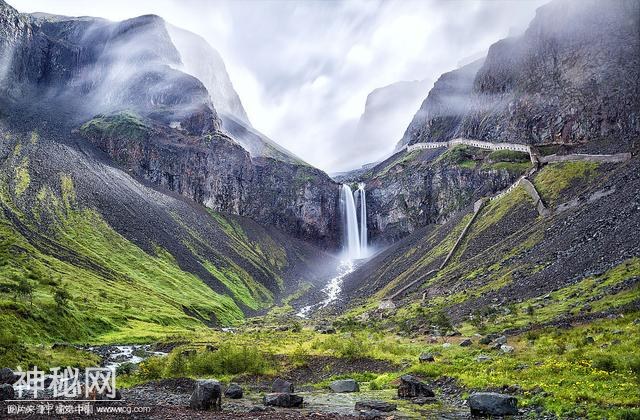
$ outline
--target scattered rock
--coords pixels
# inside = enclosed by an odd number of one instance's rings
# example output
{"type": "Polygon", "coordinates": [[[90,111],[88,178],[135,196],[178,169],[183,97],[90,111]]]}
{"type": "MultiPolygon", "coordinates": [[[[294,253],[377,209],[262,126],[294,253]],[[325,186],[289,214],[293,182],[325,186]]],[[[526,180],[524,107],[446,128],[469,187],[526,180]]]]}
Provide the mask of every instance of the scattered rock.
{"type": "Polygon", "coordinates": [[[491,343],[492,341],[498,337],[496,334],[490,334],[488,335],[483,337],[479,340],[480,344],[487,345],[491,343]]]}
{"type": "Polygon", "coordinates": [[[303,397],[290,393],[272,393],[270,394],[266,394],[263,398],[263,403],[267,406],[272,406],[288,408],[301,408],[303,404],[303,397]]]}
{"type": "Polygon", "coordinates": [[[185,357],[191,357],[196,355],[196,350],[194,349],[188,349],[190,350],[185,350],[180,353],[180,356],[185,357]]]}
{"type": "Polygon", "coordinates": [[[430,362],[434,362],[435,360],[434,355],[430,353],[421,353],[419,357],[419,362],[423,363],[430,362]]]}
{"type": "Polygon", "coordinates": [[[239,385],[235,383],[230,383],[224,394],[226,398],[235,399],[239,399],[243,398],[243,388],[239,385]]]}
{"type": "Polygon", "coordinates": [[[15,395],[12,385],[8,384],[4,384],[0,385],[0,401],[10,400],[14,399],[15,395]]]}
{"type": "Polygon", "coordinates": [[[459,336],[462,334],[459,331],[455,330],[451,331],[450,330],[447,334],[447,336],[451,337],[455,336],[459,336]]]}
{"type": "Polygon", "coordinates": [[[612,333],[612,334],[616,334],[616,335],[624,333],[623,332],[623,331],[618,329],[617,330],[613,330],[612,333]]]}
{"type": "Polygon", "coordinates": [[[14,372],[9,368],[3,368],[1,369],[0,370],[0,384],[14,384],[19,379],[19,375],[14,374],[14,372]]]}
{"type": "Polygon", "coordinates": [[[356,402],[355,407],[355,411],[368,411],[373,410],[381,412],[391,412],[397,410],[397,405],[383,401],[375,400],[368,400],[366,401],[360,401],[356,402]]]}
{"type": "Polygon", "coordinates": [[[196,386],[191,396],[190,403],[190,408],[197,410],[208,410],[221,411],[221,404],[222,388],[219,382],[214,380],[204,380],[196,382],[196,386]]]}
{"type": "Polygon", "coordinates": [[[371,410],[367,411],[361,411],[359,414],[358,418],[362,419],[371,420],[383,420],[386,418],[386,414],[376,410],[371,410]]]}
{"type": "Polygon", "coordinates": [[[293,393],[294,391],[294,386],[292,383],[281,378],[276,378],[271,387],[272,392],[275,393],[293,393]]]}
{"type": "Polygon", "coordinates": [[[474,359],[478,362],[484,362],[491,361],[492,359],[490,356],[481,354],[474,359]]]}
{"type": "Polygon", "coordinates": [[[401,382],[398,388],[398,396],[401,398],[431,397],[434,397],[435,395],[431,389],[424,383],[419,380],[415,377],[411,375],[404,375],[400,378],[401,382]]]}
{"type": "Polygon", "coordinates": [[[318,332],[322,334],[334,334],[336,333],[336,329],[331,325],[327,324],[319,324],[321,325],[317,325],[314,329],[318,332]]]}
{"type": "Polygon", "coordinates": [[[636,318],[635,320],[634,318],[633,324],[636,325],[640,325],[640,318],[636,318]]]}
{"type": "Polygon", "coordinates": [[[391,310],[396,308],[396,305],[390,300],[384,300],[380,302],[378,309],[383,310],[391,310]]]}
{"type": "Polygon", "coordinates": [[[595,341],[593,337],[591,336],[587,336],[586,338],[585,336],[584,343],[587,344],[593,344],[595,341]]]}
{"type": "Polygon", "coordinates": [[[474,393],[469,397],[468,402],[472,415],[489,416],[497,416],[514,415],[518,414],[517,403],[517,399],[514,397],[509,395],[491,392],[477,392],[479,393],[474,393]]]}
{"type": "Polygon", "coordinates": [[[443,343],[442,346],[443,348],[447,348],[451,347],[451,343],[443,343]]]}
{"type": "Polygon", "coordinates": [[[460,344],[461,347],[467,347],[472,345],[472,341],[469,339],[464,339],[460,344]]]}
{"type": "Polygon", "coordinates": [[[342,380],[336,380],[330,384],[330,389],[334,392],[338,393],[359,392],[359,385],[355,380],[351,379],[346,379],[342,380]]]}
{"type": "Polygon", "coordinates": [[[505,344],[501,345],[500,350],[504,353],[513,353],[514,351],[514,347],[507,345],[503,345],[505,344]]]}
{"type": "Polygon", "coordinates": [[[496,345],[502,345],[507,343],[507,337],[503,335],[495,339],[493,342],[496,345]]]}

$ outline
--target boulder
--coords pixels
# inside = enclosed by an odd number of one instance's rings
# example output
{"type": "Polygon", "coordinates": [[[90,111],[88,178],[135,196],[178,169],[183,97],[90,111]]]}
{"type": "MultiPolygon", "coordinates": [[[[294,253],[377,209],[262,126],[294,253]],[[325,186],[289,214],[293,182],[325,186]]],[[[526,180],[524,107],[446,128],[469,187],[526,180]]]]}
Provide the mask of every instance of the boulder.
{"type": "Polygon", "coordinates": [[[303,404],[303,397],[294,394],[288,393],[270,393],[272,394],[267,394],[263,397],[263,401],[264,405],[268,406],[272,406],[290,408],[301,408],[303,404]]]}
{"type": "Polygon", "coordinates": [[[514,347],[507,345],[501,345],[500,350],[504,353],[513,353],[514,351],[514,347]]]}
{"type": "Polygon", "coordinates": [[[366,401],[360,401],[356,402],[355,407],[355,411],[366,411],[391,412],[397,410],[397,405],[383,401],[375,400],[368,400],[366,401]]]}
{"type": "Polygon", "coordinates": [[[316,331],[322,334],[332,334],[336,333],[336,330],[332,325],[328,324],[320,324],[315,327],[315,331],[316,331]]]}
{"type": "Polygon", "coordinates": [[[384,300],[380,302],[378,309],[383,310],[392,310],[396,308],[396,305],[390,300],[384,300]]]}
{"type": "Polygon", "coordinates": [[[474,393],[469,397],[468,402],[472,415],[487,416],[499,416],[514,415],[518,414],[517,403],[517,399],[514,397],[509,395],[491,392],[477,392],[479,393],[474,393]]]}
{"type": "Polygon", "coordinates": [[[431,389],[424,383],[419,380],[415,377],[411,375],[404,375],[400,378],[401,382],[398,388],[398,396],[401,398],[431,397],[434,397],[435,395],[431,389]]]}
{"type": "Polygon", "coordinates": [[[197,382],[190,399],[190,408],[197,410],[208,410],[221,411],[221,406],[222,388],[219,382],[214,380],[203,380],[197,382]]]}
{"type": "Polygon", "coordinates": [[[334,392],[338,393],[359,392],[359,384],[355,380],[351,379],[345,379],[343,380],[339,380],[333,381],[330,385],[330,389],[334,392]]]}
{"type": "Polygon", "coordinates": [[[490,356],[482,354],[480,354],[474,359],[478,362],[484,362],[491,361],[492,359],[490,356]]]}
{"type": "Polygon", "coordinates": [[[243,396],[243,388],[239,385],[235,383],[231,383],[226,389],[224,394],[226,398],[235,399],[241,399],[243,396]]]}
{"type": "Polygon", "coordinates": [[[281,378],[276,378],[271,387],[272,392],[275,393],[293,393],[294,391],[294,386],[292,383],[281,378]]]}
{"type": "Polygon", "coordinates": [[[430,362],[434,362],[435,360],[434,355],[430,353],[421,353],[419,357],[419,362],[423,363],[430,362]]]}
{"type": "Polygon", "coordinates": [[[11,384],[3,384],[1,385],[0,386],[0,401],[12,400],[15,396],[14,390],[11,384]]]}
{"type": "Polygon", "coordinates": [[[493,343],[496,345],[501,345],[506,344],[507,340],[507,337],[503,335],[495,339],[493,343]]]}
{"type": "Polygon", "coordinates": [[[497,335],[493,334],[489,334],[489,335],[483,337],[479,340],[480,344],[486,345],[490,344],[493,340],[497,338],[497,335]]]}
{"type": "Polygon", "coordinates": [[[1,369],[0,370],[0,384],[14,384],[19,379],[19,375],[14,374],[14,372],[9,368],[3,368],[1,369]]]}
{"type": "Polygon", "coordinates": [[[472,341],[469,339],[464,339],[460,344],[461,347],[467,347],[471,345],[472,345],[472,341]]]}

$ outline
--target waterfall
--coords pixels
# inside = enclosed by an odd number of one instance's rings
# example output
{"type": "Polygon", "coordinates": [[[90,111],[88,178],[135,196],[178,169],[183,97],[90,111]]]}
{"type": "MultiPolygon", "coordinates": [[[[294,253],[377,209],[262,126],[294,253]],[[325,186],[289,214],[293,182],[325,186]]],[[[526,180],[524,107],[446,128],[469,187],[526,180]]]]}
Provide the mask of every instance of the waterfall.
{"type": "Polygon", "coordinates": [[[352,260],[360,258],[361,251],[360,248],[360,241],[358,229],[358,223],[355,204],[351,188],[347,185],[343,183],[341,190],[341,207],[343,223],[343,230],[344,234],[343,239],[343,248],[347,255],[348,259],[352,260]]]}
{"type": "Polygon", "coordinates": [[[359,201],[360,218],[357,217],[357,209],[355,204],[354,193],[348,185],[343,184],[341,188],[341,208],[343,224],[343,249],[350,260],[365,258],[368,256],[367,233],[367,216],[366,203],[365,184],[359,184],[357,192],[359,201]]]}
{"type": "Polygon", "coordinates": [[[366,199],[365,186],[364,182],[359,184],[360,208],[360,246],[361,258],[368,257],[367,234],[367,220],[366,199]]]}

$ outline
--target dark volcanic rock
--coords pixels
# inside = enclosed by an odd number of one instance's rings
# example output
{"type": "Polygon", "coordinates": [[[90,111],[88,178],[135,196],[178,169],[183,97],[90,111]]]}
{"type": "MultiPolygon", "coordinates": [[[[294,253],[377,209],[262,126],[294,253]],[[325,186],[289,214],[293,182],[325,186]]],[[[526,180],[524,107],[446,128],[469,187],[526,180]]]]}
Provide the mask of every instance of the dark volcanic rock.
{"type": "Polygon", "coordinates": [[[504,39],[492,45],[479,70],[476,63],[443,75],[435,85],[408,129],[399,146],[418,142],[447,140],[453,137],[465,137],[497,142],[501,141],[531,144],[557,143],[566,144],[591,143],[584,147],[588,150],[630,151],[640,134],[638,89],[640,78],[640,3],[621,0],[606,2],[595,0],[574,1],[556,0],[538,9],[536,16],[522,36],[504,39]]]}
{"type": "Polygon", "coordinates": [[[419,357],[419,361],[422,363],[429,362],[434,362],[435,360],[433,354],[429,353],[421,353],[419,357]]]}
{"type": "Polygon", "coordinates": [[[330,384],[330,388],[333,392],[340,393],[356,392],[360,391],[358,383],[352,379],[345,379],[343,380],[338,380],[334,381],[330,384]]]}
{"type": "Polygon", "coordinates": [[[4,384],[0,385],[0,401],[4,401],[14,399],[15,394],[12,385],[8,384],[4,384]]]}
{"type": "Polygon", "coordinates": [[[398,388],[398,397],[403,398],[432,397],[436,396],[434,393],[427,385],[416,378],[410,375],[404,375],[400,378],[401,382],[398,388]]]}
{"type": "Polygon", "coordinates": [[[355,407],[355,411],[370,411],[368,410],[383,412],[391,412],[397,410],[397,405],[383,401],[373,400],[368,400],[366,401],[360,401],[356,402],[355,407]]]}
{"type": "Polygon", "coordinates": [[[226,398],[235,399],[241,399],[243,396],[243,390],[241,386],[237,384],[233,383],[231,383],[227,389],[226,389],[224,394],[226,398]]]}
{"type": "Polygon", "coordinates": [[[497,416],[514,415],[518,414],[517,403],[517,398],[508,395],[490,392],[480,392],[478,393],[474,393],[469,397],[468,402],[472,415],[489,416],[497,416]]]}
{"type": "Polygon", "coordinates": [[[210,380],[204,380],[202,381],[198,381],[190,399],[190,408],[197,410],[209,410],[220,411],[221,407],[222,387],[218,381],[210,380]]]}
{"type": "Polygon", "coordinates": [[[4,368],[0,369],[0,384],[14,384],[19,378],[19,376],[14,373],[10,368],[4,368]]]}
{"type": "Polygon", "coordinates": [[[292,383],[281,378],[276,378],[272,384],[271,388],[272,392],[277,393],[293,393],[294,391],[294,386],[292,383]]]}
{"type": "Polygon", "coordinates": [[[288,408],[301,408],[303,404],[303,397],[294,394],[288,393],[273,393],[267,394],[263,397],[263,403],[268,406],[272,406],[288,408]]]}

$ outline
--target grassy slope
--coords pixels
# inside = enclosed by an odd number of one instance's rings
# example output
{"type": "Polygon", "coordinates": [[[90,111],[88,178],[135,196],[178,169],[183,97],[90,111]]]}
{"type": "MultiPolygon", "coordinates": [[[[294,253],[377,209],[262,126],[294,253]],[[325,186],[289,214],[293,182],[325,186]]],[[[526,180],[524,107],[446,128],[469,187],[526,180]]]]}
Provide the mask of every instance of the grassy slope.
{"type": "Polygon", "coordinates": [[[130,342],[177,338],[192,335],[212,322],[223,325],[236,324],[244,319],[242,308],[263,309],[274,304],[274,292],[258,281],[241,265],[272,279],[279,290],[284,288],[283,271],[289,265],[287,250],[267,232],[253,228],[251,234],[245,232],[238,218],[212,213],[211,223],[226,238],[224,244],[215,244],[203,238],[176,214],[174,218],[184,229],[183,243],[199,260],[205,270],[221,283],[224,292],[216,292],[197,276],[182,269],[170,253],[156,244],[152,252],[145,251],[112,229],[98,212],[77,203],[73,178],[61,172],[57,177],[36,183],[30,182],[29,147],[36,147],[37,139],[2,132],[3,149],[8,152],[0,179],[0,335],[6,343],[50,343],[56,341],[89,342],[130,342]],[[66,292],[71,296],[61,305],[56,303],[55,296],[66,292]],[[225,245],[234,254],[222,254],[216,247],[225,245]],[[18,292],[21,282],[33,291],[18,292]],[[205,255],[216,255],[216,260],[207,259],[205,255]]]}
{"type": "MultiPolygon", "coordinates": [[[[476,334],[498,333],[511,329],[534,329],[511,336],[508,343],[516,348],[515,355],[506,355],[476,343],[467,349],[454,345],[461,339],[453,338],[454,346],[445,350],[440,344],[428,346],[418,345],[421,350],[440,354],[436,363],[424,365],[414,363],[408,370],[429,377],[452,376],[468,387],[478,389],[499,388],[505,385],[519,385],[525,392],[519,397],[525,405],[536,404],[561,416],[615,417],[639,415],[640,357],[634,349],[639,345],[640,329],[637,312],[628,312],[621,318],[585,322],[566,329],[539,327],[559,320],[576,319],[585,314],[596,314],[602,311],[627,311],[624,306],[640,300],[639,285],[623,286],[640,276],[640,259],[636,257],[625,260],[602,273],[582,278],[543,296],[519,300],[517,304],[484,306],[468,320],[457,321],[455,327],[469,338],[476,334]],[[473,359],[480,353],[491,355],[492,361],[480,363],[473,359]]],[[[478,299],[515,281],[514,276],[524,273],[533,274],[545,267],[521,263],[518,255],[525,255],[544,239],[545,221],[533,213],[530,219],[514,220],[526,213],[533,203],[521,187],[490,203],[482,211],[448,267],[426,283],[416,294],[405,299],[400,308],[379,320],[361,317],[364,312],[375,308],[380,297],[379,293],[353,307],[341,320],[348,325],[395,331],[403,335],[421,326],[442,325],[442,314],[447,314],[451,307],[478,299]],[[507,237],[496,237],[483,254],[477,247],[481,238],[497,231],[507,237]],[[429,297],[425,303],[418,299],[425,290],[429,297]]],[[[548,165],[533,180],[545,202],[559,203],[565,190],[579,191],[607,173],[599,174],[597,164],[582,162],[548,165]]],[[[422,262],[442,253],[441,249],[451,236],[434,243],[431,235],[421,241],[429,246],[421,249],[424,257],[414,258],[415,247],[393,260],[395,264],[406,268],[388,279],[388,285],[401,284],[416,277],[422,262]],[[408,266],[403,260],[412,261],[408,266]]],[[[456,231],[464,220],[446,228],[456,231]]],[[[394,376],[379,380],[389,383],[394,376]]]]}

